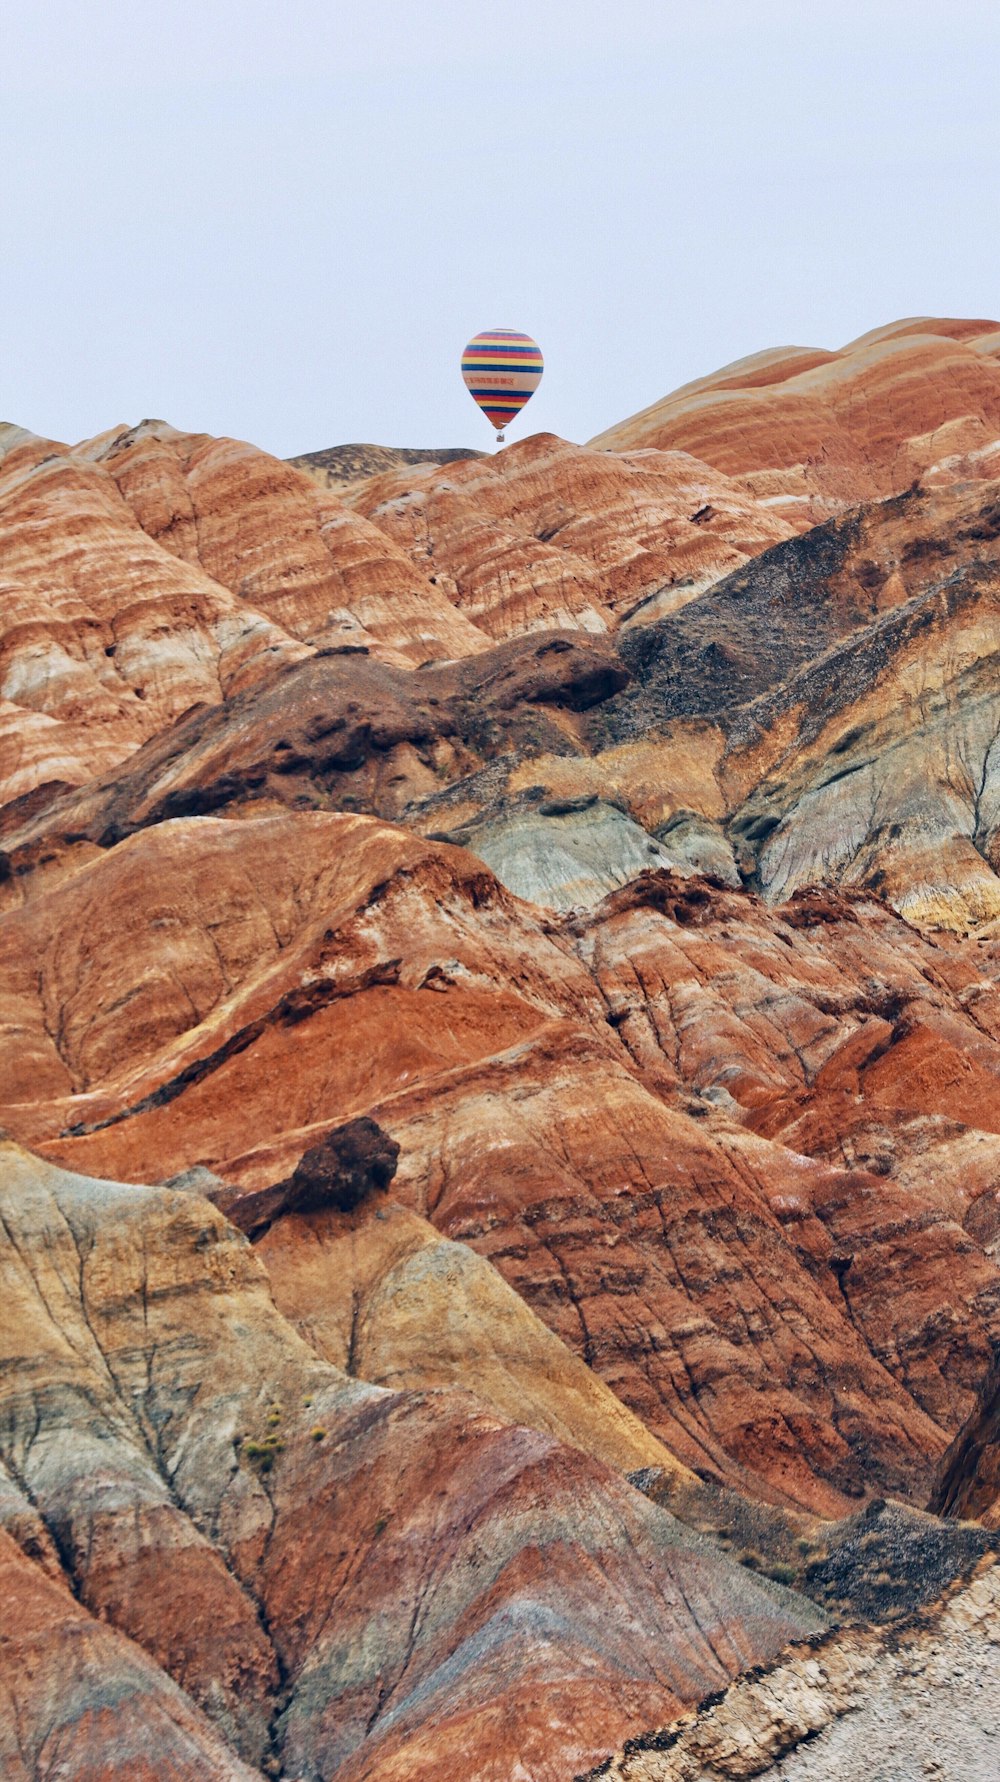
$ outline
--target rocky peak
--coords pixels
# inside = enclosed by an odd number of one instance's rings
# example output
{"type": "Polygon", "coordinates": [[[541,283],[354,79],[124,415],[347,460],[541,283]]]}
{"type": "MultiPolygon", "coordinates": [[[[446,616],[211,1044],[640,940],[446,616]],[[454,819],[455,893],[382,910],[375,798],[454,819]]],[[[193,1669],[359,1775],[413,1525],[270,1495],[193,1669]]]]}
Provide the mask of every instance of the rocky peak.
{"type": "Polygon", "coordinates": [[[916,319],[834,351],[781,350],[723,369],[584,447],[541,434],[493,455],[345,447],[287,465],[248,445],[145,421],[70,447],[11,427],[0,433],[0,1172],[0,1572],[0,1768],[19,1782],[125,1776],[385,1782],[604,1774],[639,1779],[903,1774],[935,1738],[954,1774],[991,1775],[990,1656],[996,1641],[996,1357],[1000,1343],[999,331],[993,323],[916,319]]]}

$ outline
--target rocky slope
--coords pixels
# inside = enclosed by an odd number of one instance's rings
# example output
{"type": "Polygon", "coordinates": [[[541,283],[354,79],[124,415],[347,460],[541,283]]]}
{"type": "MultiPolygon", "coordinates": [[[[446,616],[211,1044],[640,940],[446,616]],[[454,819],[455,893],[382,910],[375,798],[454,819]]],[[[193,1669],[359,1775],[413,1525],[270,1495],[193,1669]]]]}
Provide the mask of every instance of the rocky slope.
{"type": "Polygon", "coordinates": [[[541,439],[519,447],[520,473],[514,483],[493,460],[466,459],[440,473],[452,480],[422,496],[427,465],[362,482],[349,504],[314,478],[242,443],[185,435],[161,422],[146,422],[70,448],[11,427],[0,429],[0,521],[4,542],[0,650],[0,795],[8,799],[56,778],[77,783],[118,762],[193,704],[217,701],[253,684],[269,669],[339,643],[353,644],[401,666],[466,655],[514,633],[563,624],[603,633],[623,613],[661,611],[791,530],[705,466],[671,453],[658,467],[541,439]],[[406,485],[394,495],[393,474],[406,485]]]}
{"type": "Polygon", "coordinates": [[[0,922],[7,1122],[17,1137],[76,1169],[144,1181],[199,1165],[250,1191],[284,1176],[314,1132],[370,1112],[402,1147],[394,1193],[445,1236],[476,1247],[684,1463],[794,1503],[839,1514],[865,1489],[887,1487],[922,1500],[941,1452],[966,1414],[1000,1328],[1000,1279],[991,1245],[997,1230],[997,1059],[988,1033],[995,953],[978,948],[974,976],[958,945],[929,942],[876,903],[800,902],[775,915],[750,896],[663,874],[647,875],[587,916],[556,922],[512,898],[472,856],[363,817],[287,811],[270,817],[178,819],[152,825],[39,890],[0,922]]]}
{"type": "Polygon", "coordinates": [[[875,890],[921,926],[991,933],[1000,910],[997,873],[1000,770],[996,595],[1000,486],[982,480],[936,485],[857,510],[770,548],[671,614],[608,636],[568,629],[483,645],[460,659],[414,671],[366,646],[322,645],[304,660],[255,669],[250,683],[189,712],[129,760],[72,793],[47,776],[72,777],[56,759],[33,762],[39,790],[0,817],[4,847],[16,866],[83,837],[100,845],[154,819],[254,803],[364,810],[471,847],[516,893],[559,909],[591,903],[649,863],[707,872],[778,899],[808,884],[832,883],[875,890]]]}
{"type": "Polygon", "coordinates": [[[388,471],[406,467],[441,465],[483,457],[482,453],[472,449],[448,448],[443,449],[391,448],[370,444],[356,444],[330,448],[300,455],[288,460],[294,467],[303,471],[323,488],[339,493],[359,482],[388,471]]]}
{"type": "Polygon", "coordinates": [[[812,524],[836,507],[901,492],[917,477],[943,464],[960,476],[996,476],[1000,399],[1000,328],[992,321],[917,317],[877,328],[839,351],[787,347],[756,354],[686,386],[597,437],[591,444],[610,450],[681,449],[742,480],[753,493],[771,500],[783,512],[800,510],[812,524]]]}
{"type": "Polygon", "coordinates": [[[0,1583],[5,1621],[0,1637],[0,1759],[8,1782],[35,1782],[36,1777],[53,1773],[72,1780],[126,1775],[142,1782],[190,1782],[210,1775],[214,1782],[250,1782],[261,1773],[244,1764],[213,1724],[140,1646],[83,1608],[56,1567],[42,1566],[0,1527],[0,1583]]]}
{"type": "Polygon", "coordinates": [[[989,1528],[1000,1527],[1000,1368],[995,1364],[984,1379],[972,1411],[942,1459],[930,1506],[939,1513],[951,1517],[975,1518],[989,1528]]]}
{"type": "Polygon", "coordinates": [[[758,1677],[738,1683],[698,1714],[656,1734],[636,1737],[614,1759],[591,1772],[586,1782],[728,1782],[759,1776],[782,1782],[863,1782],[876,1775],[880,1782],[911,1782],[920,1777],[948,1777],[957,1782],[990,1782],[996,1773],[1000,1696],[997,1649],[1000,1644],[1000,1576],[995,1566],[939,1608],[885,1639],[876,1631],[842,1633],[810,1643],[758,1677]]]}
{"type": "Polygon", "coordinates": [[[354,511],[364,514],[475,624],[497,639],[520,632],[566,625],[597,633],[671,612],[769,545],[793,535],[794,525],[705,463],[681,451],[613,454],[572,446],[550,435],[537,435],[498,455],[422,473],[397,471],[361,482],[346,498],[354,511]]]}
{"type": "Polygon", "coordinates": [[[0,440],[0,1116],[11,1138],[0,1150],[0,1561],[12,1610],[0,1628],[0,1767],[19,1777],[283,1776],[287,1782],[563,1778],[612,1761],[716,1763],[624,1775],[812,1774],[947,1714],[934,1690],[974,1693],[994,1631],[988,1556],[997,1538],[996,1354],[1000,1351],[1000,706],[996,697],[1000,431],[994,325],[921,322],[832,355],[779,355],[719,375],[585,449],[541,436],[491,458],[321,453],[303,468],[150,422],[69,449],[8,428],[0,440]],[[734,1688],[675,1738],[677,1716],[747,1668],[780,1665],[734,1688]],[[818,1706],[784,1746],[809,1663],[818,1706]],[[896,1619],[894,1634],[825,1623],[896,1619]]]}
{"type": "Polygon", "coordinates": [[[245,1238],[195,1193],[134,1188],[64,1173],[7,1144],[0,1155],[3,1381],[0,1457],[8,1487],[4,1510],[22,1545],[2,1536],[11,1593],[0,1650],[0,1685],[18,1709],[0,1733],[22,1774],[102,1775],[245,1776],[252,1770],[314,1776],[468,1775],[484,1738],[497,1774],[521,1759],[546,1778],[603,1746],[608,1714],[619,1729],[687,1702],[821,1618],[816,1610],[710,1550],[607,1469],[543,1435],[503,1422],[460,1392],[390,1391],[352,1381],[303,1342],[273,1307],[265,1272],[245,1238]],[[75,1687],[64,1687],[69,1654],[75,1687]]]}
{"type": "Polygon", "coordinates": [[[653,1467],[685,1482],[693,1478],[566,1343],[562,1343],[495,1270],[465,1244],[444,1240],[433,1226],[396,1201],[353,1217],[292,1215],[279,1219],[258,1244],[278,1307],[317,1353],[348,1373],[395,1390],[448,1387],[469,1391],[507,1421],[529,1423],[629,1474],[653,1467]]]}
{"type": "Polygon", "coordinates": [[[51,779],[79,782],[116,763],[195,703],[219,701],[280,661],[299,661],[320,641],[347,637],[371,644],[397,662],[464,653],[487,642],[379,532],[291,468],[241,443],[186,436],[158,422],[119,430],[71,449],[7,426],[0,434],[0,526],[3,542],[0,636],[0,794],[7,799],[51,779]]]}

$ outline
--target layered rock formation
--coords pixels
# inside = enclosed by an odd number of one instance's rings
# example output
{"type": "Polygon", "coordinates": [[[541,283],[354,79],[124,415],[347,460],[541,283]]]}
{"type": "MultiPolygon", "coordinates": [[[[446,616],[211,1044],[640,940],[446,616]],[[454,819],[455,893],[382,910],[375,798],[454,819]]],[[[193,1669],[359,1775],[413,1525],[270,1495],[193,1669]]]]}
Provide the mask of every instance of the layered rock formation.
{"type": "Polygon", "coordinates": [[[587,916],[556,923],[509,896],[472,856],[363,817],[288,812],[269,817],[180,819],[151,825],[37,893],[0,923],[8,1125],[20,1138],[74,1168],[141,1181],[200,1165],[251,1192],[283,1178],[326,1127],[369,1113],[401,1147],[393,1193],[450,1239],[472,1243],[686,1465],[831,1514],[875,1486],[924,1497],[940,1454],[967,1411],[1000,1329],[1000,1279],[994,1254],[998,1062],[984,1028],[993,954],[980,948],[975,971],[873,903],[797,903],[775,916],[754,899],[669,875],[647,875],[587,916]],[[939,1066],[947,1044],[957,1064],[951,1079],[939,1066]]]}
{"type": "Polygon", "coordinates": [[[766,547],[793,534],[794,526],[707,464],[683,452],[644,451],[617,455],[575,447],[548,435],[538,435],[497,456],[448,466],[443,472],[393,472],[364,481],[346,496],[354,510],[366,515],[479,627],[496,639],[543,627],[570,626],[597,633],[673,611],[707,586],[766,547]]]}
{"type": "Polygon", "coordinates": [[[259,1245],[278,1307],[320,1355],[351,1374],[397,1390],[447,1386],[468,1391],[506,1420],[531,1424],[627,1473],[653,1468],[677,1481],[693,1478],[566,1343],[562,1344],[496,1270],[466,1245],[444,1240],[432,1225],[396,1202],[355,1220],[287,1218],[275,1224],[259,1245]]]}
{"type": "Polygon", "coordinates": [[[543,438],[518,447],[519,473],[514,482],[491,460],[462,459],[425,492],[426,466],[338,487],[350,502],[317,488],[315,479],[242,443],[181,434],[164,423],[146,422],[70,448],[7,426],[0,435],[0,523],[4,534],[3,615],[0,625],[0,792],[7,800],[51,779],[79,783],[122,758],[193,704],[217,701],[255,682],[278,663],[300,660],[318,647],[349,643],[403,666],[465,655],[518,632],[561,624],[604,632],[622,613],[663,611],[791,530],[722,478],[679,454],[618,460],[543,438]]]}
{"type": "Polygon", "coordinates": [[[611,1472],[547,1437],[503,1422],[460,1393],[391,1392],[350,1380],[298,1337],[273,1307],[264,1270],[244,1238],[198,1195],[90,1180],[54,1169],[7,1145],[1,1151],[3,1393],[0,1452],[9,1494],[3,1508],[22,1546],[0,1533],[10,1592],[0,1653],[0,1686],[16,1710],[4,1728],[13,1775],[144,1775],[244,1777],[263,1770],[301,1776],[469,1775],[485,1740],[496,1768],[527,1761],[543,1777],[602,1748],[607,1715],[616,1727],[666,1714],[821,1619],[816,1610],[710,1551],[611,1472]]]}
{"type": "MultiPolygon", "coordinates": [[[[858,510],[773,547],[669,615],[618,632],[617,639],[562,629],[478,648],[457,661],[413,670],[357,646],[324,644],[306,660],[255,671],[252,683],[189,713],[130,760],[74,793],[50,784],[4,814],[5,846],[15,865],[48,858],[70,838],[102,844],[155,819],[253,803],[369,810],[423,833],[469,845],[516,893],[559,909],[592,902],[648,864],[703,871],[778,899],[808,884],[836,883],[875,890],[921,926],[992,933],[1000,908],[996,870],[1000,712],[996,691],[996,585],[1000,489],[982,480],[931,487],[858,510]]],[[[55,758],[31,769],[38,780],[64,771],[55,758]]]]}
{"type": "Polygon", "coordinates": [[[0,1588],[4,1609],[4,1627],[0,1637],[0,1759],[9,1782],[35,1782],[36,1777],[54,1772],[72,1782],[107,1776],[135,1777],[138,1782],[197,1782],[209,1775],[220,1782],[250,1782],[261,1773],[244,1764],[209,1720],[141,1647],[81,1607],[65,1578],[54,1578],[0,1527],[0,1588]]]}
{"type": "Polygon", "coordinates": [[[992,324],[906,324],[836,355],[779,355],[722,374],[586,449],[538,437],[493,458],[322,453],[301,468],[152,422],[69,449],[7,428],[0,474],[0,1116],[14,1141],[0,1150],[0,1559],[14,1611],[0,1631],[1,1762],[15,1777],[252,1776],[334,1782],[564,1777],[612,1761],[622,1776],[812,1775],[824,1753],[850,1767],[880,1714],[929,1725],[946,1627],[962,1652],[940,1687],[973,1690],[993,1635],[992,1574],[967,1579],[997,1539],[995,1356],[1000,1348],[1000,713],[996,685],[1000,403],[992,324]],[[786,1641],[819,1634],[835,1620],[898,1617],[895,1636],[842,1628],[783,1661],[786,1641]],[[681,1729],[677,1716],[747,1667],[776,1663],[681,1729]]]}
{"type": "Polygon", "coordinates": [[[997,475],[1000,420],[1000,330],[994,321],[919,317],[877,328],[839,351],[790,347],[756,354],[686,386],[597,437],[591,444],[617,452],[643,447],[684,450],[744,482],[754,494],[771,500],[781,512],[801,510],[811,524],[834,508],[900,492],[930,468],[944,464],[961,476],[997,475]]]}
{"type": "Polygon", "coordinates": [[[0,793],[6,800],[51,779],[78,783],[125,756],[195,703],[213,702],[251,683],[277,662],[300,660],[321,640],[346,638],[372,645],[397,662],[463,654],[487,642],[372,525],[320,492],[303,475],[247,445],[184,435],[151,421],[69,449],[8,427],[0,437],[0,526],[3,536],[0,704],[4,740],[0,793]]]}
{"type": "Polygon", "coordinates": [[[483,457],[482,453],[471,449],[451,448],[391,448],[370,444],[355,444],[330,448],[293,457],[289,462],[307,474],[324,489],[340,492],[374,476],[404,467],[441,465],[483,457]]]}

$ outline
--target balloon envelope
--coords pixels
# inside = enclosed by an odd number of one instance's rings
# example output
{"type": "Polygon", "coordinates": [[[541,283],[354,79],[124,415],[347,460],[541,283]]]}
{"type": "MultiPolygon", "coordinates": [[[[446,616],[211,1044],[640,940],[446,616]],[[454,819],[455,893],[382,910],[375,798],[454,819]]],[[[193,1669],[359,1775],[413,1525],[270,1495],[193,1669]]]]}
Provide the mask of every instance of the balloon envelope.
{"type": "Polygon", "coordinates": [[[529,335],[512,330],[493,329],[477,334],[467,345],[461,360],[462,376],[474,399],[494,427],[500,432],[519,413],[540,382],[544,367],[541,351],[529,335]]]}

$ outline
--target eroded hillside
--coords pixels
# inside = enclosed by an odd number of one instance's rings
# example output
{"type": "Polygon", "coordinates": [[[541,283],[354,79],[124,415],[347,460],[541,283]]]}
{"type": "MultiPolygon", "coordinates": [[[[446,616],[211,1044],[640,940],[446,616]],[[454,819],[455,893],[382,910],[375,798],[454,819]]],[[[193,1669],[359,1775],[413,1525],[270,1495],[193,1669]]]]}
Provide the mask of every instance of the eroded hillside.
{"type": "Polygon", "coordinates": [[[849,1721],[864,1692],[934,1720],[934,1690],[973,1687],[995,1632],[997,1354],[1000,1350],[1000,375],[993,323],[903,323],[836,355],[766,355],[680,394],[587,448],[540,436],[494,456],[319,454],[307,469],[149,421],[70,448],[6,428],[0,465],[0,1116],[10,1137],[0,1152],[0,1537],[7,1609],[0,1637],[0,1751],[11,1778],[282,1777],[322,1782],[561,1780],[611,1763],[622,1777],[737,1775],[726,1728],[753,1720],[740,1760],[805,1778],[824,1749],[851,1763],[893,1717],[849,1721]],[[749,1668],[776,1666],[692,1719],[677,1720],[749,1668]],[[968,1648],[957,1671],[940,1656],[952,1621],[968,1648]]]}

